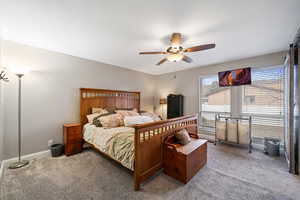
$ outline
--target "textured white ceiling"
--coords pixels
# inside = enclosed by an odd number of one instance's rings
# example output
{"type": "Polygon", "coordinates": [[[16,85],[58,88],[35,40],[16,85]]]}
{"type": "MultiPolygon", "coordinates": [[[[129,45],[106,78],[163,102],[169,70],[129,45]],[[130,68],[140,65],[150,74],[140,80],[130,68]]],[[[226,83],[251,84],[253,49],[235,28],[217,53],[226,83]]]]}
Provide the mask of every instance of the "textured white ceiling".
{"type": "Polygon", "coordinates": [[[300,25],[300,0],[193,0],[78,0],[0,0],[0,27],[5,39],[71,55],[94,60],[118,66],[153,74],[160,74],[195,67],[269,53],[287,49],[300,25]],[[155,65],[164,55],[138,55],[138,51],[165,50],[169,44],[169,35],[174,32],[181,32],[184,37],[184,47],[215,42],[217,46],[215,49],[188,54],[194,61],[191,65],[181,62],[164,64],[159,67],[155,65]]]}

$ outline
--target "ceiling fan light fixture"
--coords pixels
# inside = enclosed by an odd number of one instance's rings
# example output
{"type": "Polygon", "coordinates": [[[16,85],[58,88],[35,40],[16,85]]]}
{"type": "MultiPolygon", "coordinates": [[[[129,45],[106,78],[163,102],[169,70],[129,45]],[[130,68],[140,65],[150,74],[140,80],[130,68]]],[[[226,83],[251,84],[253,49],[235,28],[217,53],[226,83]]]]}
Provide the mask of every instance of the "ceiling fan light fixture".
{"type": "Polygon", "coordinates": [[[184,55],[182,54],[178,54],[180,53],[176,54],[172,54],[167,57],[168,61],[173,62],[177,62],[183,59],[184,55]]]}
{"type": "Polygon", "coordinates": [[[160,65],[166,62],[166,61],[173,62],[183,61],[187,63],[192,63],[193,61],[190,57],[185,55],[187,53],[195,52],[215,48],[216,45],[214,43],[201,45],[191,47],[187,48],[183,48],[181,45],[182,40],[181,35],[180,33],[173,33],[170,40],[171,44],[165,51],[140,52],[139,54],[164,54],[168,56],[166,57],[165,57],[156,64],[156,65],[160,65]]]}

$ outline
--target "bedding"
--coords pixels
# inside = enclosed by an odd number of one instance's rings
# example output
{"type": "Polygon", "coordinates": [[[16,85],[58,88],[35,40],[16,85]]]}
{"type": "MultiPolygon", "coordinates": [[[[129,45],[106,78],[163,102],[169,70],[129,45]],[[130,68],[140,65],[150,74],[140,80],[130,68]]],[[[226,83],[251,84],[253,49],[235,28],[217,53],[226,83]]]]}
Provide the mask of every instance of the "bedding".
{"type": "Polygon", "coordinates": [[[159,116],[153,113],[145,111],[144,111],[140,112],[141,117],[142,116],[146,116],[150,117],[155,121],[160,121],[161,119],[159,116]]]}
{"type": "Polygon", "coordinates": [[[107,128],[112,128],[119,127],[124,125],[124,121],[122,115],[121,115],[117,113],[108,113],[110,114],[106,114],[100,115],[98,120],[99,120],[102,127],[107,128]]]}
{"type": "Polygon", "coordinates": [[[92,113],[95,114],[93,113],[105,114],[109,112],[107,110],[102,108],[98,108],[94,107],[93,109],[92,107],[92,113]]]}
{"type": "Polygon", "coordinates": [[[90,114],[86,116],[88,120],[89,123],[92,123],[94,119],[100,116],[101,115],[109,113],[106,109],[98,108],[92,108],[92,114],[90,114]]]}
{"type": "Polygon", "coordinates": [[[121,115],[122,115],[123,119],[124,118],[127,116],[139,116],[139,112],[138,114],[136,111],[132,110],[115,110],[115,112],[121,115]]]}
{"type": "Polygon", "coordinates": [[[145,116],[125,116],[124,121],[124,125],[126,126],[130,126],[140,124],[152,122],[154,122],[154,121],[151,117],[145,116]]]}
{"type": "Polygon", "coordinates": [[[111,113],[107,112],[104,114],[95,113],[87,116],[89,123],[84,126],[83,133],[83,137],[85,141],[93,145],[98,149],[103,152],[107,154],[112,158],[120,162],[124,166],[131,170],[135,169],[134,168],[134,137],[135,129],[131,127],[125,127],[128,126],[152,122],[154,121],[151,117],[147,116],[143,116],[139,115],[136,111],[126,110],[115,110],[116,113],[111,113]],[[126,126],[123,125],[125,121],[126,126]]]}
{"type": "Polygon", "coordinates": [[[93,120],[101,115],[102,114],[96,113],[92,113],[94,114],[90,114],[86,116],[88,120],[89,123],[93,123],[93,120]]]}
{"type": "Polygon", "coordinates": [[[109,128],[97,127],[94,125],[89,123],[84,126],[83,135],[84,140],[89,143],[93,145],[98,149],[103,152],[107,154],[114,159],[120,162],[122,165],[131,170],[134,170],[134,137],[135,129],[131,127],[123,127],[109,128]]]}
{"type": "Polygon", "coordinates": [[[118,108],[116,109],[115,110],[115,111],[119,110],[123,111],[121,110],[126,111],[132,111],[137,112],[139,111],[135,108],[118,108]]]}
{"type": "Polygon", "coordinates": [[[107,114],[103,114],[99,115],[93,119],[92,124],[96,126],[97,127],[102,127],[103,125],[101,123],[100,118],[103,117],[114,114],[116,113],[105,113],[107,114]]]}

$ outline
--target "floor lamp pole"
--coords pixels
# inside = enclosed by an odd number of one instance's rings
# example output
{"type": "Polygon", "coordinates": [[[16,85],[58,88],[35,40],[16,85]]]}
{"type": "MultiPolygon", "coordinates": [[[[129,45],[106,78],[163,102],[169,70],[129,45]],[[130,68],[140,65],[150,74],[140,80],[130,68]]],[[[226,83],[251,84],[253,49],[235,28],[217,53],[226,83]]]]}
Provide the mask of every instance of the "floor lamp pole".
{"type": "Polygon", "coordinates": [[[9,166],[9,169],[15,169],[20,168],[29,164],[29,161],[25,160],[22,161],[21,158],[21,99],[22,87],[21,80],[24,75],[25,74],[16,74],[18,77],[19,86],[18,87],[18,161],[13,163],[9,166]]]}

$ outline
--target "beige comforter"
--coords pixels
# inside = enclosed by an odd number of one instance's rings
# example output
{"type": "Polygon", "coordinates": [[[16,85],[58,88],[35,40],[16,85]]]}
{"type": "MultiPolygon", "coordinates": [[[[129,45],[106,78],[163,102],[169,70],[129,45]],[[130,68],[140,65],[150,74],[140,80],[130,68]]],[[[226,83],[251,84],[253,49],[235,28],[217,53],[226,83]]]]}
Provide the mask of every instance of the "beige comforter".
{"type": "Polygon", "coordinates": [[[134,169],[134,135],[135,129],[130,127],[105,128],[100,128],[95,126],[91,124],[86,124],[84,128],[84,132],[83,137],[85,141],[92,144],[101,151],[109,155],[114,159],[118,161],[124,166],[132,170],[134,169]]]}

